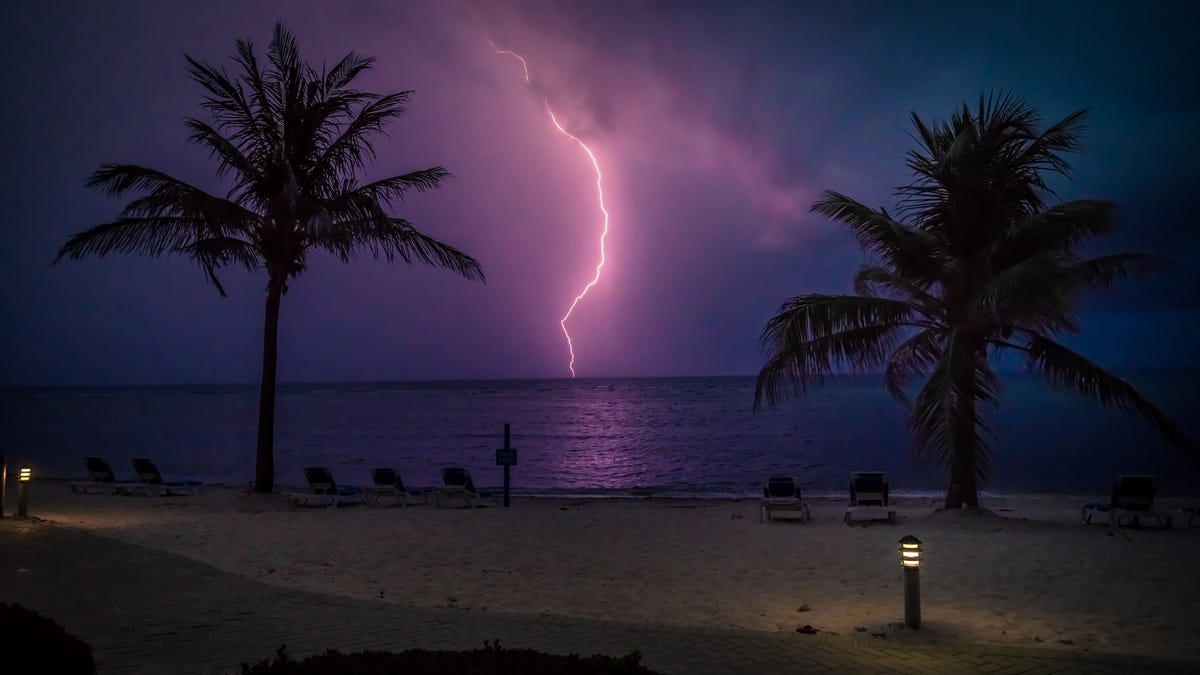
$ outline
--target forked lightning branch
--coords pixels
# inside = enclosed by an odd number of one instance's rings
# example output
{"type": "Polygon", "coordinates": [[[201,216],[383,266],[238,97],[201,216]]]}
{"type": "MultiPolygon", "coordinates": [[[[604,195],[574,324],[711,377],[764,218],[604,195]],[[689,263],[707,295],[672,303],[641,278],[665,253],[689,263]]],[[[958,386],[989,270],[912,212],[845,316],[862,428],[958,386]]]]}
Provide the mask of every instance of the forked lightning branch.
{"type": "MultiPolygon", "coordinates": [[[[592,150],[578,137],[570,133],[560,122],[550,106],[548,99],[543,98],[543,103],[550,120],[557,131],[577,144],[589,158],[596,174],[596,186],[599,209],[603,217],[603,225],[599,241],[600,258],[595,268],[593,277],[574,298],[566,312],[560,320],[560,325],[568,346],[569,356],[568,366],[572,379],[576,375],[574,367],[575,355],[572,339],[566,324],[578,304],[586,295],[590,289],[598,283],[606,259],[605,242],[609,227],[609,215],[605,207],[602,183],[603,176],[597,159],[592,150]]],[[[526,84],[532,83],[527,61],[524,57],[513,51],[499,48],[489,37],[488,42],[497,53],[515,58],[522,66],[526,84]]]]}

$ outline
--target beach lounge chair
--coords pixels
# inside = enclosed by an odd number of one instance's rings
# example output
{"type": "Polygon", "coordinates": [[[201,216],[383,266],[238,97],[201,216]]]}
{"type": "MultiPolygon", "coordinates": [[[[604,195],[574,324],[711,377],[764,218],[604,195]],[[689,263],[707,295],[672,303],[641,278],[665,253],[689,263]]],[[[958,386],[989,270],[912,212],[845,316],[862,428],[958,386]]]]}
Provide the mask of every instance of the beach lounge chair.
{"type": "Polygon", "coordinates": [[[1081,508],[1081,520],[1085,523],[1090,523],[1094,515],[1107,513],[1110,526],[1119,526],[1127,523],[1140,527],[1140,518],[1154,518],[1160,526],[1170,529],[1172,524],[1171,518],[1153,508],[1156,491],[1155,476],[1143,475],[1123,475],[1117,477],[1109,503],[1088,503],[1081,508]]]}
{"type": "Polygon", "coordinates": [[[180,481],[164,481],[155,463],[147,458],[132,458],[132,464],[142,483],[157,487],[164,496],[189,495],[194,495],[201,485],[201,481],[190,480],[180,481]]]}
{"type": "Polygon", "coordinates": [[[487,498],[495,500],[495,495],[478,490],[473,483],[469,470],[461,467],[451,467],[441,469],[443,486],[433,487],[435,503],[438,508],[445,508],[450,499],[455,496],[461,496],[468,507],[475,508],[478,500],[487,498]]]}
{"type": "Polygon", "coordinates": [[[138,492],[148,494],[145,483],[135,482],[118,481],[110,465],[102,457],[84,457],[88,471],[91,476],[91,481],[77,481],[69,483],[72,492],[87,494],[122,494],[129,495],[138,492]]]}
{"type": "Polygon", "coordinates": [[[778,511],[790,511],[799,513],[801,521],[810,519],[811,515],[807,503],[803,500],[799,484],[796,478],[788,476],[775,476],[764,479],[763,486],[763,497],[760,508],[760,523],[773,519],[773,514],[778,511]]]}
{"type": "Polygon", "coordinates": [[[860,471],[851,473],[849,482],[850,500],[844,514],[844,522],[851,524],[856,520],[885,519],[894,523],[896,513],[889,503],[889,483],[886,473],[877,471],[860,471]]]}
{"type": "Polygon", "coordinates": [[[1184,506],[1176,509],[1175,516],[1179,522],[1184,523],[1184,527],[1192,527],[1195,522],[1200,522],[1200,507],[1192,506],[1184,506]]]}
{"type": "Polygon", "coordinates": [[[366,504],[365,497],[357,488],[337,485],[329,469],[324,467],[307,467],[302,469],[311,489],[310,493],[292,493],[287,495],[289,502],[297,506],[317,506],[334,507],[346,504],[366,504]]]}
{"type": "Polygon", "coordinates": [[[371,474],[374,485],[363,488],[364,495],[369,506],[376,504],[383,497],[391,497],[399,506],[406,506],[410,496],[421,498],[424,503],[428,503],[428,498],[424,492],[417,490],[406,490],[400,475],[396,470],[389,468],[373,468],[371,474]]]}

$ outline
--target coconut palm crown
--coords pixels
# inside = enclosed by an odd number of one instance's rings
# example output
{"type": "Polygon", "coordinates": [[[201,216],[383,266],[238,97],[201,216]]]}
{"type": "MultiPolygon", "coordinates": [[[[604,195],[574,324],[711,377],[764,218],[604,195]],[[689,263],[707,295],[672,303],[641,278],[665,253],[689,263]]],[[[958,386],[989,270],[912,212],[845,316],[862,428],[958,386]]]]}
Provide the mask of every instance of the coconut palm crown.
{"type": "Polygon", "coordinates": [[[186,57],[188,76],[203,89],[202,107],[211,120],[186,119],[191,141],[208,150],[217,163],[216,174],[233,182],[226,196],[216,196],[158,170],[129,164],[105,163],[87,180],[87,186],[112,196],[141,193],[112,220],[71,236],[59,251],[54,262],[116,252],[156,256],[177,255],[194,260],[223,298],[226,292],[216,273],[229,266],[267,272],[263,361],[254,490],[269,493],[274,487],[273,437],[279,304],[290,280],[303,272],[312,253],[326,252],[347,263],[364,254],[389,261],[419,262],[447,269],[468,279],[483,281],[483,272],[475,259],[416,230],[408,221],[389,214],[389,207],[411,190],[423,191],[439,187],[450,175],[440,166],[360,184],[357,176],[376,155],[372,140],[403,113],[411,92],[380,94],[353,89],[355,79],[373,66],[373,59],[350,52],[330,69],[320,71],[302,61],[295,37],[282,25],[277,23],[262,66],[249,40],[237,40],[235,52],[236,73],[186,57]]]}
{"type": "Polygon", "coordinates": [[[1014,352],[1052,385],[1082,393],[1104,405],[1143,417],[1170,445],[1194,454],[1197,449],[1172,420],[1128,383],[1053,338],[1081,331],[1076,307],[1087,291],[1106,289],[1119,280],[1168,269],[1169,261],[1146,254],[1126,252],[1085,258],[1079,250],[1113,228],[1116,207],[1112,202],[1090,199],[1046,204],[1055,195],[1045,182],[1051,174],[1070,175],[1064,153],[1080,150],[1087,110],[1080,110],[1043,129],[1037,109],[1009,93],[981,96],[976,108],[965,105],[946,121],[929,125],[912,114],[918,146],[906,158],[915,179],[897,190],[898,214],[868,207],[843,194],[827,190],[811,209],[846,226],[869,258],[854,277],[854,295],[809,294],[788,298],[760,336],[765,360],[756,381],[755,408],[804,394],[809,386],[823,384],[834,372],[882,372],[885,388],[910,409],[908,424],[918,459],[946,465],[951,476],[944,506],[978,508],[979,490],[987,479],[990,459],[988,414],[1000,404],[1001,384],[992,366],[999,352],[1014,352]],[[912,401],[910,383],[924,379],[912,401]]]}

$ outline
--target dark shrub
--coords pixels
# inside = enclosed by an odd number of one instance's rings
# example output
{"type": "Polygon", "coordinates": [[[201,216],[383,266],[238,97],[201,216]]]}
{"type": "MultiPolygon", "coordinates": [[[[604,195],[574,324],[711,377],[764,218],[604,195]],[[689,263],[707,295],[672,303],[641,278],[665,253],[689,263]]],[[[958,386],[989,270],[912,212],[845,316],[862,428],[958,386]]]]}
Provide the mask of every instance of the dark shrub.
{"type": "Polygon", "coordinates": [[[468,651],[432,651],[421,649],[407,650],[399,653],[368,651],[345,654],[332,650],[297,661],[290,660],[283,646],[279,649],[274,660],[264,659],[253,665],[242,663],[241,675],[558,675],[660,675],[639,665],[641,655],[637,652],[618,658],[601,655],[583,657],[573,654],[566,656],[545,653],[527,649],[503,649],[496,643],[485,642],[485,648],[468,651]]]}
{"type": "Polygon", "coordinates": [[[17,604],[0,603],[0,653],[3,657],[3,671],[12,675],[92,675],[96,672],[91,647],[50,619],[17,604]]]}

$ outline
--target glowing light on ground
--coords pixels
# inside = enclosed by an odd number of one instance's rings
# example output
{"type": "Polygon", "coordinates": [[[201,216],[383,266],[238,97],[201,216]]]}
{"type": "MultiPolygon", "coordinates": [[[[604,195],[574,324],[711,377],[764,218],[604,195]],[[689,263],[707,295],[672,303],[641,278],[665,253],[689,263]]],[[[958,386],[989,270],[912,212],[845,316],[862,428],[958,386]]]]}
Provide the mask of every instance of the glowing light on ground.
{"type": "MultiPolygon", "coordinates": [[[[609,229],[609,214],[605,207],[602,184],[603,178],[602,172],[595,154],[580,138],[570,133],[560,122],[550,106],[548,99],[543,99],[543,104],[550,119],[557,131],[577,144],[589,158],[596,174],[596,186],[599,209],[603,217],[603,226],[599,241],[600,257],[592,278],[572,301],[569,308],[560,320],[560,325],[568,346],[569,356],[568,367],[573,379],[576,375],[574,367],[575,355],[572,339],[566,324],[578,304],[599,281],[602,269],[606,260],[605,242],[609,229]]],[[[531,84],[531,79],[527,61],[523,56],[510,50],[501,49],[488,37],[488,42],[497,53],[515,58],[522,66],[526,83],[531,84]]]]}

